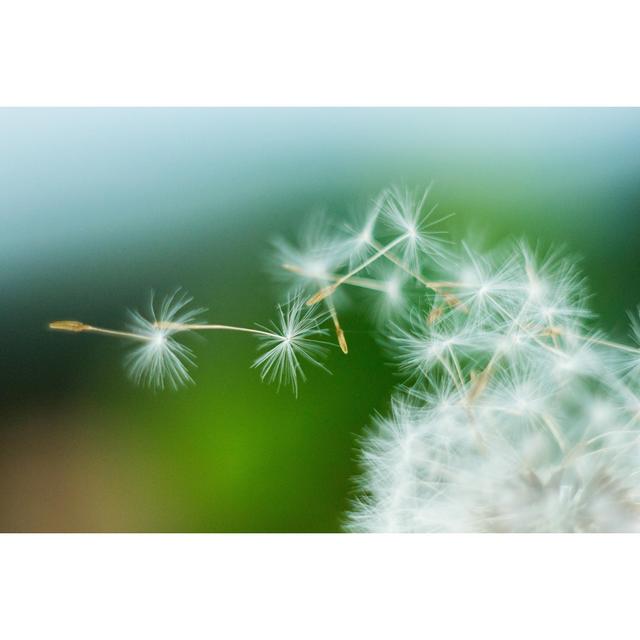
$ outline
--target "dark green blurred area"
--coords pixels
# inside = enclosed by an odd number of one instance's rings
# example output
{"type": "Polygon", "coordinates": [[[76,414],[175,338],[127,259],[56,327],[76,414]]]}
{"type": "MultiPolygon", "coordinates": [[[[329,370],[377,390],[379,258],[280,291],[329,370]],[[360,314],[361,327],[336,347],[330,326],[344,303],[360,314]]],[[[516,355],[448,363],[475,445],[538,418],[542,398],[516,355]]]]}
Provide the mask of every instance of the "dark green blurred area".
{"type": "Polygon", "coordinates": [[[298,397],[262,383],[251,366],[257,345],[249,335],[219,334],[191,344],[199,355],[194,386],[175,392],[155,393],[131,386],[121,366],[126,345],[99,336],[54,334],[45,328],[49,320],[70,318],[115,328],[124,325],[126,308],[144,308],[152,288],[162,294],[182,285],[204,306],[208,321],[246,325],[268,322],[285,293],[271,274],[271,240],[279,235],[294,239],[307,218],[325,208],[337,222],[363,207],[380,188],[396,182],[422,187],[434,180],[433,198],[442,214],[457,213],[445,224],[455,238],[484,236],[487,246],[507,237],[526,237],[533,243],[562,244],[581,257],[602,327],[623,340],[627,333],[626,315],[640,300],[640,111],[631,109],[59,109],[0,110],[0,287],[1,293],[0,530],[11,531],[338,531],[353,492],[358,440],[374,411],[385,412],[396,377],[376,339],[364,299],[356,297],[340,315],[351,345],[348,357],[335,349],[328,362],[332,375],[312,369],[298,397]]]}

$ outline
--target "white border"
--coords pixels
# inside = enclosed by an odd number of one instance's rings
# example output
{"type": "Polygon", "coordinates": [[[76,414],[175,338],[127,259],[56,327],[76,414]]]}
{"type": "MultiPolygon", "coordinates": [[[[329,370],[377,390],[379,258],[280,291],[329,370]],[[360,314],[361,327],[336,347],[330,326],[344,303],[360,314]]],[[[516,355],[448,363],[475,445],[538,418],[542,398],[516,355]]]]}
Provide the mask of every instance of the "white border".
{"type": "Polygon", "coordinates": [[[5,0],[0,11],[0,105],[555,105],[640,105],[640,85],[637,81],[640,47],[637,1],[610,0],[606,3],[589,0],[458,0],[434,1],[325,0],[314,2],[287,0],[218,2],[211,0],[99,0],[5,0]]]}
{"type": "Polygon", "coordinates": [[[3,536],[0,541],[1,587],[0,637],[14,640],[24,638],[155,638],[269,638],[305,640],[340,638],[492,638],[524,639],[557,638],[637,638],[637,577],[640,569],[639,536],[609,535],[495,535],[210,535],[87,535],[3,536]]]}
{"type": "MultiPolygon", "coordinates": [[[[22,0],[3,3],[0,9],[0,104],[14,105],[640,105],[637,2],[477,1],[418,2],[272,1],[266,2],[161,1],[22,0]]],[[[637,636],[638,536],[4,536],[0,537],[0,636],[4,638],[353,638],[624,638],[637,636]]]]}

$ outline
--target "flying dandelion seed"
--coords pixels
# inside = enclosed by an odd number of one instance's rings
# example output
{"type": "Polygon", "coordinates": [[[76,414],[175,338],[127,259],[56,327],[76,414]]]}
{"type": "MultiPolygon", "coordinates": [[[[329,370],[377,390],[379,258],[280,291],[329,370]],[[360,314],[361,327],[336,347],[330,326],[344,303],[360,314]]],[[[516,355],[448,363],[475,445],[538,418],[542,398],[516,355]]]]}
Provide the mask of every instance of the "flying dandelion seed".
{"type": "Polygon", "coordinates": [[[256,360],[253,366],[260,368],[262,379],[277,382],[278,386],[290,384],[297,396],[299,379],[304,379],[302,364],[306,362],[324,368],[319,361],[325,353],[325,342],[318,338],[326,335],[327,331],[318,326],[327,316],[304,306],[299,297],[293,298],[283,307],[277,307],[278,318],[271,328],[251,328],[220,324],[208,324],[200,320],[203,308],[189,309],[193,298],[179,291],[164,298],[156,305],[152,294],[147,317],[136,311],[129,312],[128,331],[121,331],[96,327],[77,321],[54,321],[48,326],[52,329],[76,333],[91,333],[121,338],[135,343],[125,358],[125,365],[130,377],[135,383],[157,390],[168,388],[177,389],[193,381],[188,369],[195,366],[195,356],[192,350],[177,340],[177,335],[192,332],[215,331],[241,332],[257,336],[268,350],[256,360]]]}
{"type": "Polygon", "coordinates": [[[447,256],[446,246],[448,242],[444,237],[444,231],[437,229],[437,225],[450,216],[444,216],[434,221],[433,217],[438,205],[433,205],[429,210],[425,211],[427,199],[432,187],[427,188],[420,194],[416,194],[405,188],[394,187],[388,190],[386,199],[383,207],[382,218],[389,230],[398,242],[404,262],[414,268],[419,267],[422,262],[430,261],[432,265],[441,263],[447,256]]]}
{"type": "Polygon", "coordinates": [[[320,324],[326,317],[305,306],[302,298],[298,297],[289,300],[286,305],[278,307],[276,320],[260,334],[261,346],[264,353],[256,359],[253,366],[260,369],[262,378],[279,386],[290,385],[297,396],[298,390],[298,379],[305,379],[302,362],[306,362],[326,370],[321,361],[326,349],[325,341],[320,339],[328,335],[327,330],[320,328],[320,324]]]}
{"type": "Polygon", "coordinates": [[[128,327],[130,333],[146,338],[137,344],[125,358],[125,365],[131,379],[137,384],[161,391],[166,387],[177,389],[193,381],[188,369],[195,366],[195,356],[192,350],[175,339],[176,334],[187,331],[189,325],[195,323],[205,310],[201,308],[189,309],[193,297],[179,291],[164,298],[158,305],[154,305],[154,295],[152,294],[148,310],[149,314],[147,318],[137,311],[130,311],[128,327]]]}

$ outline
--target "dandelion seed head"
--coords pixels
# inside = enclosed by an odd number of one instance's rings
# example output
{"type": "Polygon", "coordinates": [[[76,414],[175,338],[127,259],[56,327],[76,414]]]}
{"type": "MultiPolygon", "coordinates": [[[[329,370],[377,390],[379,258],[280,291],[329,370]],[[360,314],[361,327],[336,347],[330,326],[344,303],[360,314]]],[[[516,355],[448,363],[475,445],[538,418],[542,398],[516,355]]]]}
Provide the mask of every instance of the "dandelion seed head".
{"type": "Polygon", "coordinates": [[[370,247],[374,240],[374,230],[379,214],[379,208],[377,205],[372,211],[368,212],[364,220],[359,222],[352,233],[354,240],[356,250],[370,247]]]}
{"type": "MultiPolygon", "coordinates": [[[[548,287],[546,283],[539,278],[534,272],[529,275],[529,280],[525,287],[529,300],[536,301],[543,301],[545,295],[548,291],[548,287]]],[[[544,302],[543,307],[544,309],[544,302]]]]}
{"type": "MultiPolygon", "coordinates": [[[[477,251],[464,242],[458,255],[442,250],[437,273],[443,284],[434,286],[431,309],[426,313],[415,306],[396,319],[386,340],[401,372],[408,374],[412,387],[400,391],[393,397],[390,415],[378,418],[363,442],[361,487],[363,491],[350,513],[350,530],[368,531],[639,531],[640,524],[640,347],[618,346],[588,327],[592,318],[583,279],[572,262],[556,251],[544,252],[521,243],[499,252],[477,251]]],[[[390,190],[382,213],[404,256],[417,272],[433,272],[433,256],[428,252],[416,198],[406,190],[390,190]]],[[[640,315],[632,316],[632,338],[640,346],[640,315]]]]}
{"type": "Polygon", "coordinates": [[[344,232],[340,241],[341,245],[341,249],[348,258],[348,267],[351,268],[374,250],[375,242],[375,230],[386,195],[386,190],[383,190],[373,201],[368,209],[355,215],[352,220],[342,226],[344,232]]]}
{"type": "Polygon", "coordinates": [[[166,337],[162,332],[158,331],[157,330],[156,334],[153,339],[152,342],[156,348],[162,348],[164,345],[166,341],[166,337]]]}
{"type": "MultiPolygon", "coordinates": [[[[486,251],[470,240],[454,246],[443,234],[428,193],[395,186],[383,191],[365,213],[347,224],[339,240],[317,243],[298,260],[312,288],[308,302],[342,305],[336,295],[348,288],[357,305],[359,295],[376,296],[376,304],[365,303],[362,308],[382,318],[380,336],[403,378],[401,387],[392,397],[389,415],[378,416],[362,442],[360,490],[349,516],[351,530],[366,531],[635,531],[640,527],[640,314],[632,315],[631,330],[635,346],[617,344],[595,329],[584,280],[573,259],[560,249],[548,250],[519,241],[486,251]],[[410,296],[407,281],[420,288],[420,296],[410,296]]],[[[281,330],[270,340],[259,364],[265,376],[297,387],[298,367],[289,355],[297,344],[296,334],[281,330]]]]}
{"type": "Polygon", "coordinates": [[[519,266],[512,256],[496,255],[490,254],[484,255],[473,249],[465,242],[462,246],[462,254],[455,259],[462,263],[455,278],[461,283],[461,289],[457,294],[463,303],[473,312],[480,315],[485,324],[497,324],[508,319],[512,320],[521,308],[523,302],[519,266]]]}
{"type": "Polygon", "coordinates": [[[188,331],[188,325],[200,319],[203,309],[199,308],[189,308],[193,298],[179,290],[157,302],[152,292],[147,315],[143,315],[137,311],[130,311],[128,329],[134,334],[143,338],[133,346],[124,361],[130,377],[135,383],[157,390],[161,390],[167,387],[175,389],[192,382],[189,368],[195,366],[195,357],[191,349],[180,342],[175,336],[188,331]]]}
{"type": "Polygon", "coordinates": [[[413,266],[417,265],[421,259],[428,260],[433,264],[440,263],[446,256],[445,246],[446,242],[443,236],[443,232],[437,229],[437,224],[442,221],[432,219],[435,206],[425,212],[425,203],[430,189],[420,194],[416,194],[405,188],[396,188],[388,189],[382,208],[382,216],[388,228],[398,241],[398,249],[407,263],[413,266]]]}
{"type": "Polygon", "coordinates": [[[362,286],[350,293],[357,293],[360,300],[364,303],[376,325],[381,328],[388,326],[389,322],[397,318],[402,318],[413,303],[423,294],[422,290],[418,291],[413,287],[409,277],[392,262],[385,260],[372,265],[368,270],[362,286]]]}
{"type": "Polygon", "coordinates": [[[314,212],[309,221],[301,230],[296,242],[292,243],[280,238],[275,243],[275,249],[274,272],[278,279],[289,285],[291,296],[300,289],[310,292],[315,291],[318,287],[329,283],[332,276],[346,258],[348,249],[343,240],[336,231],[335,226],[323,212],[314,212]]]}
{"type": "Polygon", "coordinates": [[[299,380],[306,380],[302,365],[305,362],[324,369],[321,361],[326,353],[326,337],[329,331],[319,326],[327,317],[327,312],[319,312],[316,307],[306,306],[302,295],[291,297],[286,304],[277,308],[277,319],[268,326],[260,328],[265,332],[259,336],[263,353],[253,362],[253,367],[259,368],[262,380],[276,383],[278,387],[285,385],[291,386],[296,396],[298,394],[299,380]]]}
{"type": "Polygon", "coordinates": [[[617,412],[615,405],[601,398],[589,398],[586,411],[589,422],[599,426],[614,422],[617,412]]]}
{"type": "Polygon", "coordinates": [[[495,342],[497,351],[506,357],[518,357],[531,346],[527,333],[518,328],[513,328],[505,334],[498,333],[493,335],[495,342]]]}
{"type": "Polygon", "coordinates": [[[306,261],[302,261],[301,265],[305,273],[312,278],[321,281],[326,281],[329,277],[329,265],[327,260],[323,261],[312,257],[306,261]]]}
{"type": "Polygon", "coordinates": [[[389,298],[392,302],[396,302],[400,299],[401,293],[401,284],[399,280],[394,277],[390,277],[384,284],[386,292],[389,298]]]}
{"type": "Polygon", "coordinates": [[[471,344],[465,329],[453,314],[448,314],[433,325],[424,322],[424,318],[420,316],[414,317],[409,330],[394,324],[394,331],[390,338],[394,353],[401,370],[413,375],[426,375],[435,367],[448,367],[452,358],[463,357],[480,345],[471,344]]]}

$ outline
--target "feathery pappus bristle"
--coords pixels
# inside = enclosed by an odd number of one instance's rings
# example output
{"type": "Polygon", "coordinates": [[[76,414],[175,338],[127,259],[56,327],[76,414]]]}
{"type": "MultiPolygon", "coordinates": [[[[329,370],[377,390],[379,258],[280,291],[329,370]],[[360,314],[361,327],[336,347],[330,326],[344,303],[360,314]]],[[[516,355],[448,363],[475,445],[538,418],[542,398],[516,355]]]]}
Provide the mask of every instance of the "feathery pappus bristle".
{"type": "Polygon", "coordinates": [[[175,389],[193,382],[188,369],[195,366],[195,356],[192,350],[177,340],[176,335],[189,330],[189,326],[200,319],[205,310],[201,308],[188,308],[194,299],[183,291],[178,290],[160,300],[158,305],[152,292],[147,315],[143,316],[139,311],[130,311],[128,329],[131,333],[148,338],[135,345],[125,359],[125,365],[129,375],[135,383],[160,391],[166,387],[175,389]]]}
{"type": "Polygon", "coordinates": [[[253,366],[259,369],[263,379],[281,386],[290,385],[297,396],[298,390],[298,379],[306,380],[301,363],[305,362],[326,370],[321,361],[326,352],[328,331],[320,326],[329,314],[321,313],[305,305],[302,297],[298,295],[289,299],[287,303],[278,307],[276,320],[266,327],[261,327],[265,332],[258,337],[261,343],[260,349],[264,351],[255,361],[253,366]]]}

